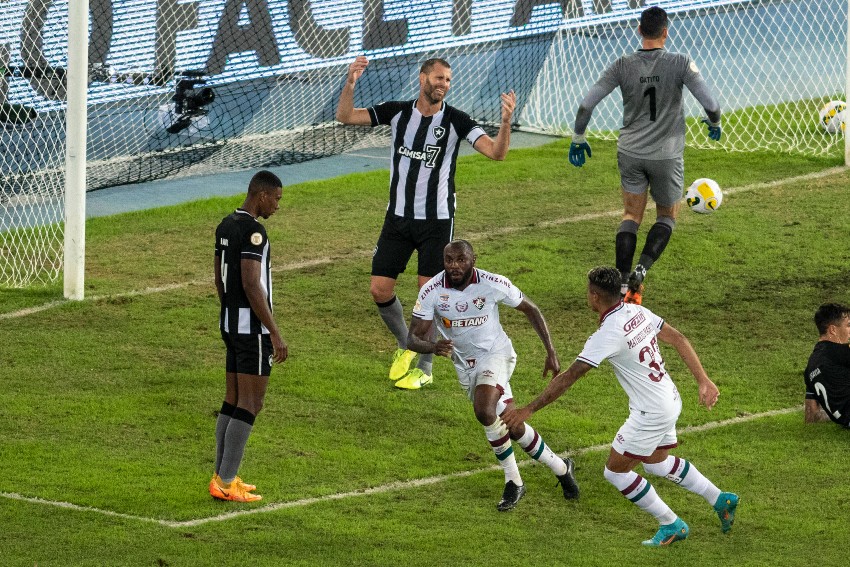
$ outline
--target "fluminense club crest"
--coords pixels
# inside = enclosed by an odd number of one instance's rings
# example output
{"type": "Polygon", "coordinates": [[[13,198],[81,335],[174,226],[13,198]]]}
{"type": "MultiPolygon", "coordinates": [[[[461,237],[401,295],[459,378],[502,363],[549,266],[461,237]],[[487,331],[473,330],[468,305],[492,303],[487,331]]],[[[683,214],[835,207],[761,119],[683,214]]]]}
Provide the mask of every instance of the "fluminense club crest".
{"type": "Polygon", "coordinates": [[[476,298],[472,300],[473,305],[480,310],[482,310],[485,304],[486,300],[486,298],[482,297],[476,297],[476,298]]]}

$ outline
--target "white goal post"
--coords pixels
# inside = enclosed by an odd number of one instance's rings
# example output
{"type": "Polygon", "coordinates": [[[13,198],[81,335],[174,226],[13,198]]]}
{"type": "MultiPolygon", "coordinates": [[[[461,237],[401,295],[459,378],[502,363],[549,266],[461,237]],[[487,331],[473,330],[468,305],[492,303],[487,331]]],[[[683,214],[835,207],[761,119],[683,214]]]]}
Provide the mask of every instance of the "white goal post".
{"type": "MultiPolygon", "coordinates": [[[[611,61],[639,47],[637,19],[646,5],[660,5],[670,13],[669,49],[690,54],[719,98],[723,112],[723,140],[710,144],[698,119],[702,112],[694,98],[686,95],[687,145],[729,152],[766,151],[833,157],[850,165],[850,147],[845,136],[827,132],[818,122],[818,111],[829,100],[845,101],[850,88],[850,0],[438,0],[4,0],[0,18],[0,288],[55,284],[63,272],[65,297],[80,299],[84,294],[86,192],[158,179],[282,165],[335,155],[353,148],[388,143],[387,128],[344,127],[334,120],[335,105],[347,67],[356,55],[367,54],[371,64],[357,86],[356,106],[416,96],[419,65],[429,56],[449,59],[455,76],[449,101],[489,128],[499,125],[499,93],[514,88],[518,96],[515,128],[569,137],[579,101],[611,61]]],[[[619,93],[615,91],[595,109],[588,136],[615,140],[622,116],[619,93]]]]}
{"type": "Polygon", "coordinates": [[[66,299],[80,300],[84,298],[85,251],[86,169],[87,100],[88,78],[88,24],[89,0],[69,0],[69,37],[76,40],[69,42],[68,53],[67,98],[66,126],[67,130],[66,143],[65,223],[64,228],[64,295],[66,299]]]}

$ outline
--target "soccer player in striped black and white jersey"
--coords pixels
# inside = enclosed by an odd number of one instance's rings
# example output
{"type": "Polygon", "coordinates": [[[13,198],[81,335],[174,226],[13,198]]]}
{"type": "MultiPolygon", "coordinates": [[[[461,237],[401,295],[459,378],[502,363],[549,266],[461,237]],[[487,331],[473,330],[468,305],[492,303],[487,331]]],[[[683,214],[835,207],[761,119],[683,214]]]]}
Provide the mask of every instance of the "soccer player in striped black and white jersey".
{"type": "Polygon", "coordinates": [[[395,294],[395,285],[399,274],[403,272],[414,250],[418,251],[418,283],[420,287],[442,269],[443,248],[453,237],[455,206],[454,172],[461,142],[464,138],[476,151],[494,160],[503,160],[509,150],[511,121],[516,102],[514,91],[501,94],[501,123],[497,136],[493,139],[467,114],[445,102],[452,80],[451,65],[443,59],[428,59],[421,67],[419,76],[420,90],[415,100],[384,102],[369,108],[354,108],[354,87],[369,63],[366,57],[360,55],[349,67],[347,79],[340,95],[336,117],[343,124],[370,126],[389,125],[392,129],[390,198],[382,230],[373,255],[370,291],[384,322],[398,341],[389,374],[399,388],[416,389],[432,381],[432,354],[422,354],[415,368],[409,368],[416,354],[406,348],[408,331],[402,306],[395,294]]]}
{"type": "Polygon", "coordinates": [[[618,140],[618,166],[621,179],[624,213],[617,231],[615,244],[616,266],[621,272],[623,283],[621,288],[627,302],[642,303],[642,284],[647,272],[665,250],[674,229],[684,186],[685,118],[683,108],[683,87],[687,87],[707,113],[708,138],[717,141],[721,138],[720,107],[694,61],[685,54],[669,52],[664,48],[668,37],[668,16],[662,8],[654,6],[642,11],[638,31],[641,37],[642,48],[613,62],[586,94],[577,111],[569,154],[569,161],[580,168],[591,154],[585,135],[593,110],[610,93],[619,86],[623,101],[623,121],[618,140]],[[647,206],[648,192],[657,205],[656,221],[649,231],[637,265],[631,270],[637,243],[637,233],[647,206]]]}
{"type": "Polygon", "coordinates": [[[505,475],[505,487],[497,509],[502,512],[514,508],[526,491],[513,453],[512,440],[517,442],[530,457],[549,467],[561,483],[564,498],[577,499],[580,493],[573,474],[573,459],[562,459],[549,448],[538,433],[527,423],[518,423],[507,429],[499,416],[514,404],[510,381],[517,360],[512,343],[501,325],[498,308],[500,304],[519,310],[525,315],[545,346],[547,353],[543,374],[558,373],[560,366],[545,320],[538,307],[504,276],[475,268],[476,255],[468,241],[458,240],[450,243],[444,249],[445,270],[430,280],[422,287],[414,310],[408,338],[408,348],[418,353],[433,353],[451,358],[461,385],[473,405],[474,414],[481,424],[505,475]],[[442,338],[434,342],[429,338],[435,326],[442,338]]]}
{"type": "Polygon", "coordinates": [[[247,441],[252,431],[255,419],[262,407],[273,362],[281,363],[287,358],[288,349],[273,318],[270,246],[266,230],[257,218],[267,219],[277,211],[282,194],[282,181],[270,171],[261,171],[252,176],[244,204],[221,221],[215,231],[215,283],[220,304],[220,332],[226,347],[226,380],[225,397],[216,422],[216,458],[214,474],[209,486],[210,494],[217,499],[244,502],[260,501],[261,496],[253,493],[255,486],[243,482],[237,475],[247,441]]]}
{"type": "Polygon", "coordinates": [[[568,369],[555,377],[538,397],[525,407],[505,412],[502,419],[509,425],[524,422],[535,412],[557,399],[581,377],[607,359],[613,367],[616,377],[628,395],[630,412],[628,419],[615,436],[604,471],[604,477],[628,499],[657,519],[660,525],[654,537],[642,543],[649,546],[664,546],[687,537],[689,528],[658,495],[648,481],[633,470],[640,462],[647,473],[664,477],[701,496],[712,506],[720,519],[722,532],[728,532],[732,526],[738,501],[738,495],[721,491],[687,460],[669,454],[670,449],[677,447],[676,423],[682,407],[680,396],[665,367],[657,340],[673,345],[696,379],[699,389],[699,402],[711,410],[718,400],[719,390],[709,378],[688,339],[665,321],[644,307],[622,302],[620,295],[621,273],[614,267],[597,267],[588,274],[587,304],[600,315],[600,327],[586,342],[583,350],[568,369]]]}

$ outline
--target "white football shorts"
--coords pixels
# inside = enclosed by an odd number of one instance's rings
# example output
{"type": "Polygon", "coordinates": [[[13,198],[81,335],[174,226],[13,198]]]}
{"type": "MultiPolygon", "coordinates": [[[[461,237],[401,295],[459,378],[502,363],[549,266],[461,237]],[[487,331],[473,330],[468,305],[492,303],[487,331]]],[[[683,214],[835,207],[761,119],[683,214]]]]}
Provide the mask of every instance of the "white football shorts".
{"type": "Polygon", "coordinates": [[[672,415],[666,414],[662,416],[648,414],[635,410],[631,410],[629,417],[619,430],[612,443],[612,448],[619,453],[627,457],[643,461],[658,449],[670,449],[678,446],[676,427],[679,411],[672,415]]]}
{"type": "Polygon", "coordinates": [[[489,385],[498,388],[502,394],[497,405],[496,412],[498,416],[505,410],[507,402],[513,399],[512,393],[509,382],[516,365],[516,356],[492,355],[480,359],[476,359],[473,366],[463,370],[457,369],[459,382],[470,401],[473,401],[475,389],[478,385],[489,385]]]}

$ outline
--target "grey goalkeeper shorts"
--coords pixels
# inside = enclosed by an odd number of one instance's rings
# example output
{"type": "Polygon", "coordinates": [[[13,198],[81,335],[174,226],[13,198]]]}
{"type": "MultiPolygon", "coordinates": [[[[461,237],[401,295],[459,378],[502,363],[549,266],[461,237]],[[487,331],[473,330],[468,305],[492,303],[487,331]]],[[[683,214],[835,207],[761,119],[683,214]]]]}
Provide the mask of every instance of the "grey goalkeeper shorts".
{"type": "Polygon", "coordinates": [[[674,205],[682,199],[684,192],[684,157],[656,160],[639,158],[618,152],[618,165],[623,189],[628,193],[637,194],[643,194],[649,186],[650,196],[659,205],[669,207],[674,205]]]}

